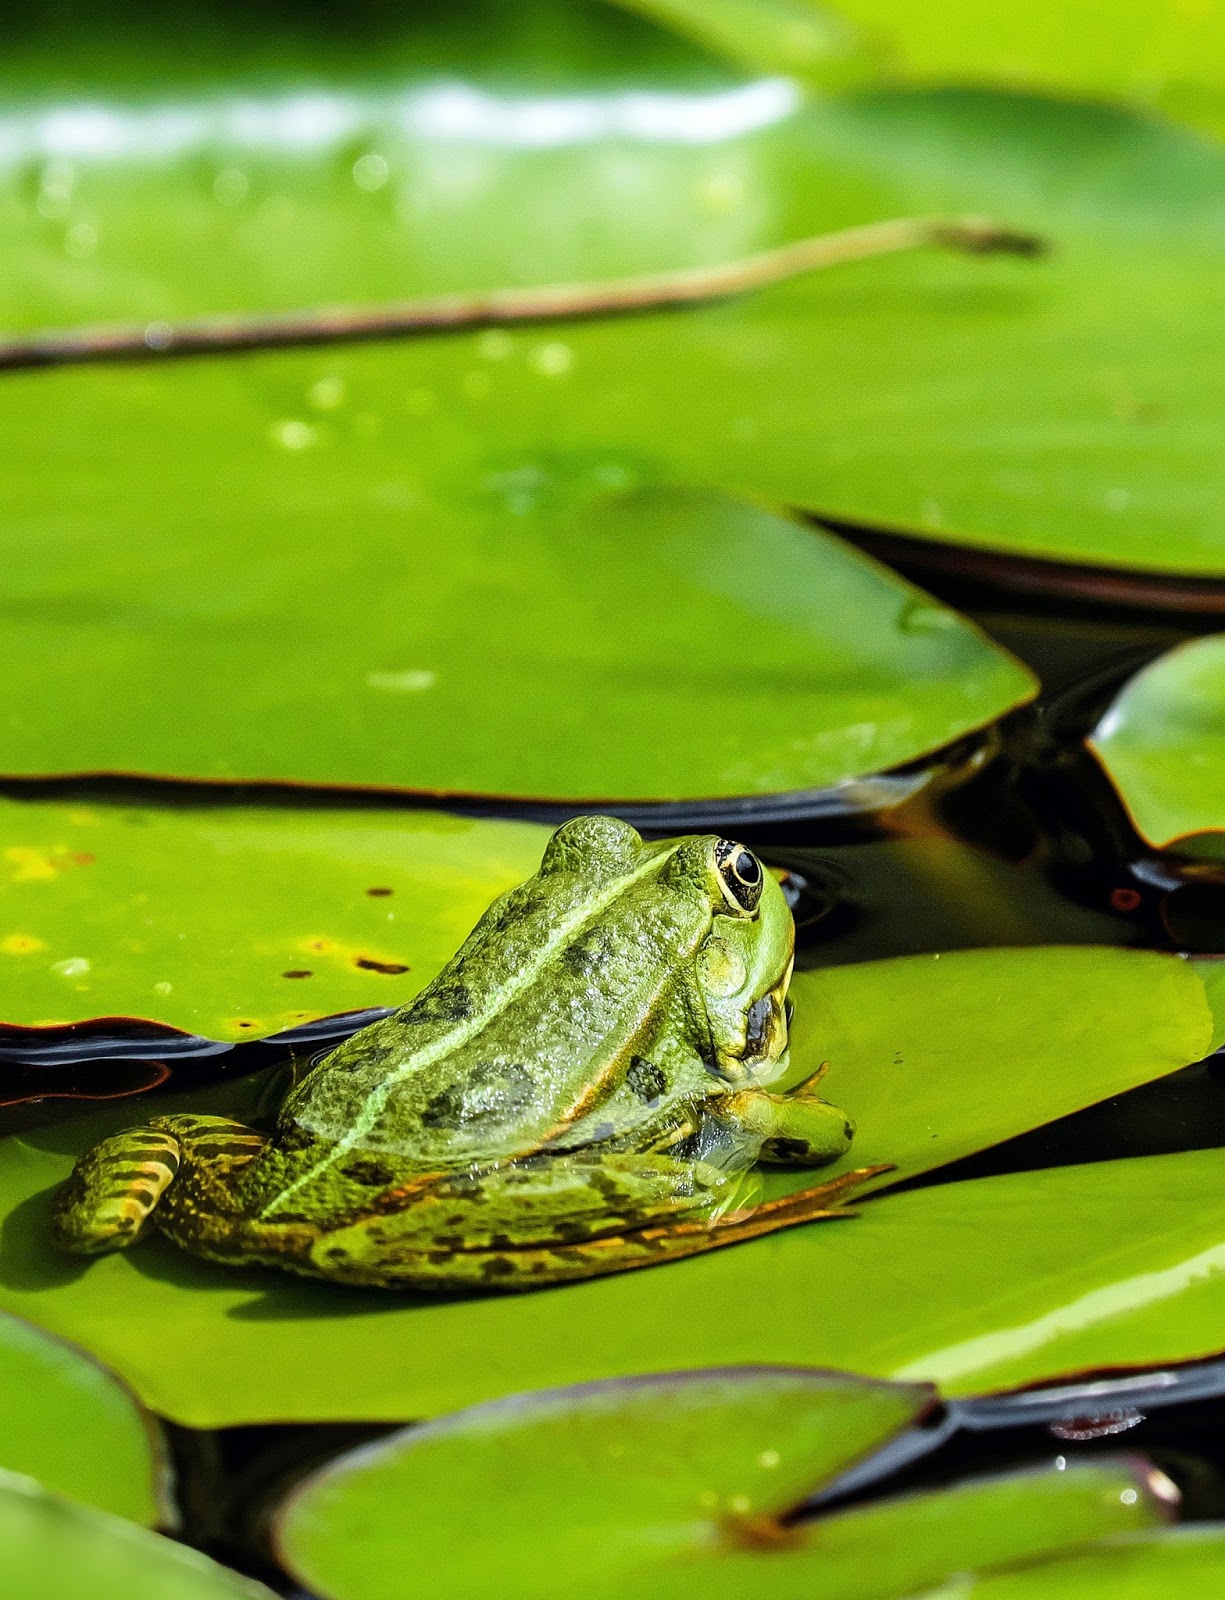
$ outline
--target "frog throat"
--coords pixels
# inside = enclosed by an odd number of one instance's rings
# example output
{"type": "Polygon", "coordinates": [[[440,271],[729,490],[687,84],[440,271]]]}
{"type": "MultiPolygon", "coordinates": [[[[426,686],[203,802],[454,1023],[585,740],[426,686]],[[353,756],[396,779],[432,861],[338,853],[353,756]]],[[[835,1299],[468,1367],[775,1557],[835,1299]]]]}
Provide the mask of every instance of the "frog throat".
{"type": "Polygon", "coordinates": [[[551,937],[538,946],[533,956],[484,1008],[457,1023],[452,1029],[413,1055],[410,1061],[392,1073],[372,1091],[361,1114],[350,1129],[315,1164],[273,1198],[260,1213],[260,1220],[266,1220],[354,1148],[377,1126],[393,1090],[403,1079],[468,1042],[492,1022],[496,1015],[536,981],[559,947],[570,942],[587,923],[604,912],[635,883],[660,870],[680,846],[650,856],[642,865],[617,878],[607,889],[584,903],[582,910],[560,924],[551,937]]]}

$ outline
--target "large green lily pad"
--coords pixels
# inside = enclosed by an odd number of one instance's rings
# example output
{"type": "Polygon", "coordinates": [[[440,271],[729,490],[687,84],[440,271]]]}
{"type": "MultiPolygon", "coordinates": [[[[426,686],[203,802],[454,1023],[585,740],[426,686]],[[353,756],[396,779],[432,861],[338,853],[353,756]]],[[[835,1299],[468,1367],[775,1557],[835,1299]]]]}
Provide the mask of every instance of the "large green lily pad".
{"type": "Polygon", "coordinates": [[[1101,1547],[1012,1572],[965,1576],[934,1592],[926,1600],[1181,1600],[1220,1593],[1225,1582],[1225,1529],[1219,1524],[1203,1524],[1142,1536],[1113,1539],[1101,1547]]]}
{"type": "Polygon", "coordinates": [[[278,1512],[274,1531],[280,1557],[309,1592],[342,1600],[394,1600],[428,1590],[442,1600],[491,1590],[509,1597],[623,1594],[630,1585],[658,1596],[769,1594],[773,1600],[865,1600],[914,1593],[959,1570],[1052,1553],[1117,1532],[1161,1524],[1164,1506],[1148,1492],[1140,1464],[1105,1463],[960,1485],[951,1491],[874,1504],[795,1528],[781,1519],[843,1468],[897,1432],[922,1409],[928,1394],[838,1374],[752,1368],[627,1380],[518,1397],[459,1413],[337,1459],[298,1487],[278,1512]]]}
{"type": "Polygon", "coordinates": [[[535,871],[549,831],[533,824],[454,817],[434,812],[341,811],[291,807],[237,808],[192,804],[161,808],[0,800],[0,1022],[32,1027],[104,1017],[137,1017],[223,1041],[259,1037],[335,1012],[402,1003],[437,973],[493,898],[535,871]]]}
{"type": "MultiPolygon", "coordinates": [[[[193,369],[181,421],[189,432],[209,410],[208,438],[231,438],[224,493],[196,503],[171,530],[133,505],[117,541],[74,519],[57,554],[11,540],[7,573],[28,598],[24,618],[0,629],[0,677],[12,708],[2,765],[11,772],[140,771],[196,778],[275,779],[580,800],[698,798],[824,788],[911,760],[993,719],[1034,692],[1031,676],[974,628],[835,538],[713,494],[653,491],[586,502],[555,519],[517,518],[498,503],[526,478],[516,467],[477,486],[494,502],[372,500],[350,521],[330,453],[271,452],[242,367],[217,363],[193,369]],[[49,596],[83,562],[93,574],[66,604],[49,596]]],[[[161,449],[165,495],[185,485],[161,449]]],[[[93,400],[130,373],[94,374],[93,400]]],[[[87,466],[70,491],[89,495],[87,466]]],[[[100,414],[84,429],[102,442],[100,414]]]]}
{"type": "MultiPolygon", "coordinates": [[[[1174,127],[1098,106],[969,92],[887,93],[806,105],[787,83],[731,79],[679,42],[612,11],[521,7],[497,28],[395,36],[363,20],[331,59],[306,30],[283,40],[287,68],[270,74],[258,29],[227,75],[217,46],[178,53],[204,67],[171,71],[168,31],[151,26],[127,56],[86,29],[43,43],[28,28],[8,70],[14,98],[34,107],[20,131],[50,125],[67,143],[22,151],[10,179],[21,208],[4,320],[16,328],[121,317],[139,325],[203,311],[254,311],[524,282],[583,279],[726,259],[780,241],[887,216],[953,210],[991,213],[1047,236],[1055,247],[1044,261],[973,260],[929,252],[839,270],[699,312],[150,369],[14,375],[0,387],[12,650],[4,653],[4,679],[24,689],[25,662],[73,639],[94,670],[43,690],[39,727],[53,716],[69,761],[68,722],[82,692],[140,643],[127,624],[167,605],[159,575],[182,558],[174,610],[213,698],[233,689],[215,652],[195,635],[224,568],[236,571],[224,614],[237,640],[264,633],[279,550],[330,549],[329,587],[346,603],[329,628],[300,591],[303,644],[285,635],[276,647],[306,677],[346,665],[332,634],[360,602],[404,620],[408,581],[451,555],[428,531],[500,509],[486,537],[497,548],[522,541],[577,479],[703,483],[820,513],[999,550],[1168,572],[1225,574],[1219,342],[1225,151],[1174,127]],[[165,129],[136,87],[154,60],[182,133],[158,156],[165,129]],[[97,228],[97,251],[81,262],[66,253],[70,230],[97,228]],[[354,175],[368,155],[384,162],[387,181],[367,193],[354,175]],[[68,52],[78,98],[49,86],[68,52]],[[315,134],[291,146],[294,114],[315,134]],[[106,124],[118,144],[84,137],[106,124]]],[[[437,669],[399,654],[362,670],[405,675],[437,669]]],[[[479,643],[486,611],[453,622],[479,643]]]]}
{"type": "Polygon", "coordinates": [[[165,1520],[159,1441],[152,1422],[118,1380],[81,1351],[8,1314],[0,1315],[0,1471],[32,1478],[50,1491],[146,1525],[165,1520]]]}
{"type": "MultiPolygon", "coordinates": [[[[82,1344],[124,1377],[152,1409],[198,1427],[271,1420],[412,1419],[545,1384],[721,1363],[804,1362],[887,1375],[902,1367],[941,1377],[960,1393],[1054,1376],[1081,1367],[1204,1354],[1222,1344],[1212,1297],[1202,1315],[1144,1321],[1146,1274],[1172,1268],[1170,1295],[1185,1288],[1179,1264],[1217,1246],[1225,1220],[1213,1153],[1087,1168],[937,1188],[866,1202],[854,1220],[808,1227],[655,1270],[517,1297],[453,1300],[316,1285],[273,1272],[220,1268],[190,1258],[159,1239],[91,1263],[55,1256],[48,1241],[49,1200],[82,1148],[134,1119],[126,1106],[8,1140],[0,1151],[0,1304],[82,1344]],[[1121,1315],[1138,1275],[1139,1331],[1121,1315]],[[742,1306],[768,1306],[769,1316],[736,1314],[742,1306]],[[1068,1324],[1060,1308],[1090,1306],[1068,1324]],[[996,1336],[1020,1323],[1019,1344],[996,1336]]],[[[798,980],[796,1071],[816,1066],[828,1042],[830,1094],[859,1121],[857,1158],[898,1163],[897,1176],[916,1173],[1169,1071],[1205,1052],[1212,1029],[1202,981],[1189,963],[1151,953],[1059,949],[925,958],[833,969],[798,980]]],[[[183,1106],[251,1116],[262,1086],[259,1078],[157,1101],[160,1112],[183,1106]]]]}
{"type": "Polygon", "coordinates": [[[156,1595],[157,1600],[273,1600],[271,1591],[220,1566],[197,1551],[102,1512],[64,1502],[42,1492],[32,1480],[0,1472],[0,1546],[4,1552],[6,1586],[11,1594],[58,1600],[87,1595],[92,1600],[130,1600],[134,1594],[156,1595]]]}
{"type": "Polygon", "coordinates": [[[1090,746],[1109,774],[1140,833],[1154,845],[1174,847],[1193,855],[1221,855],[1225,850],[1225,636],[1213,635],[1182,644],[1146,667],[1125,685],[1090,736],[1090,746]]]}

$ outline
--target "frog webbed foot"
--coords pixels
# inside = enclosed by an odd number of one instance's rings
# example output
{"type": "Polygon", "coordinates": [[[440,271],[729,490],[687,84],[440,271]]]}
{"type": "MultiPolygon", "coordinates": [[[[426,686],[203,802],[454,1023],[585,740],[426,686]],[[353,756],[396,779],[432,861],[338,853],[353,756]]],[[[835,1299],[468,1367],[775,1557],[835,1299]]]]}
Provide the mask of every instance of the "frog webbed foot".
{"type": "Polygon", "coordinates": [[[854,1123],[842,1110],[816,1095],[815,1087],[825,1073],[823,1068],[788,1093],[774,1094],[759,1088],[742,1089],[721,1097],[711,1109],[718,1119],[761,1141],[757,1159],[768,1164],[818,1168],[832,1163],[847,1153],[854,1137],[854,1123]]]}

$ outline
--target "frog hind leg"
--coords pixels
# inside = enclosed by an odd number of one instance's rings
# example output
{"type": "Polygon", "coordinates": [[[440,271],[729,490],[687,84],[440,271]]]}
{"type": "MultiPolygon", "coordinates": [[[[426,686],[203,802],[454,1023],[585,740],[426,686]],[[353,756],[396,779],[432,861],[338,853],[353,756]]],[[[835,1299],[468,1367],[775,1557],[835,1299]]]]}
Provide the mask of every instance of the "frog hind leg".
{"type": "Polygon", "coordinates": [[[751,1208],[727,1211],[713,1220],[709,1212],[722,1199],[728,1176],[695,1163],[654,1156],[624,1156],[599,1163],[546,1162],[533,1170],[515,1168],[472,1181],[469,1206],[455,1180],[437,1179],[432,1190],[420,1190],[409,1209],[319,1236],[305,1271],[359,1285],[440,1290],[470,1289],[523,1290],[644,1267],[701,1253],[812,1220],[854,1215],[839,1205],[843,1196],[882,1168],[847,1173],[827,1184],[751,1208]],[[587,1186],[593,1195],[586,1208],[579,1191],[587,1186]],[[499,1202],[512,1202],[514,1215],[499,1202]]]}
{"type": "Polygon", "coordinates": [[[81,1155],[56,1201],[52,1217],[53,1238],[58,1247],[70,1253],[91,1256],[123,1250],[139,1241],[162,1221],[165,1197],[171,1206],[178,1190],[198,1185],[201,1167],[232,1171],[253,1159],[266,1140],[247,1127],[222,1117],[181,1115],[162,1117],[104,1140],[81,1155]]]}
{"type": "Polygon", "coordinates": [[[761,1141],[758,1159],[772,1165],[821,1167],[840,1159],[849,1149],[855,1134],[854,1123],[842,1110],[817,1096],[814,1089],[824,1073],[824,1067],[789,1092],[777,1095],[760,1088],[748,1088],[720,1097],[712,1111],[719,1121],[731,1124],[761,1141]]]}

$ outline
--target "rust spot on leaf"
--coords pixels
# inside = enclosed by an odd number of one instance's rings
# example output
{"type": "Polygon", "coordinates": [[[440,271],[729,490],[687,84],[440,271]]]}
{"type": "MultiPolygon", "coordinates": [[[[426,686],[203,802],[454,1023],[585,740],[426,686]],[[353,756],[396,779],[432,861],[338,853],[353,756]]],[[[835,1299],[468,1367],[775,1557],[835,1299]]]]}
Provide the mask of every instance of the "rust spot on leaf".
{"type": "Polygon", "coordinates": [[[312,971],[305,969],[291,969],[282,973],[283,978],[290,979],[302,979],[309,978],[313,975],[312,971]]]}
{"type": "Polygon", "coordinates": [[[410,971],[409,965],[393,962],[381,961],[366,957],[359,956],[354,958],[354,965],[360,969],[372,971],[387,975],[399,975],[410,971]]]}
{"type": "Polygon", "coordinates": [[[368,896],[379,898],[391,896],[395,891],[389,887],[369,887],[365,892],[368,896]]]}
{"type": "Polygon", "coordinates": [[[45,942],[31,935],[14,933],[4,937],[0,942],[0,950],[7,954],[14,955],[30,954],[45,949],[45,942]]]}

